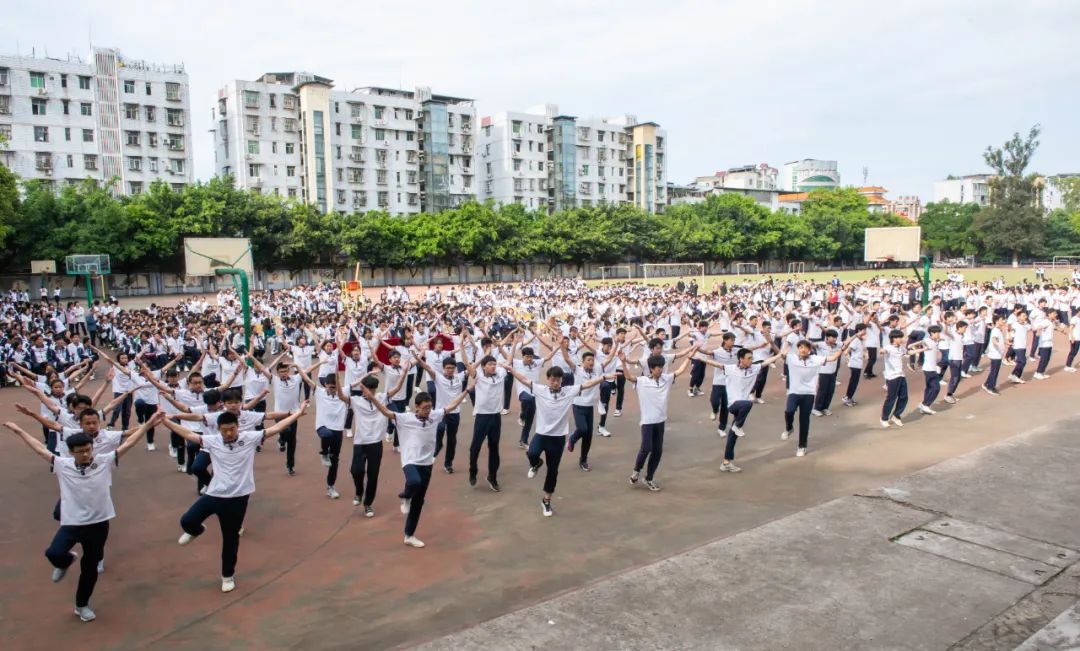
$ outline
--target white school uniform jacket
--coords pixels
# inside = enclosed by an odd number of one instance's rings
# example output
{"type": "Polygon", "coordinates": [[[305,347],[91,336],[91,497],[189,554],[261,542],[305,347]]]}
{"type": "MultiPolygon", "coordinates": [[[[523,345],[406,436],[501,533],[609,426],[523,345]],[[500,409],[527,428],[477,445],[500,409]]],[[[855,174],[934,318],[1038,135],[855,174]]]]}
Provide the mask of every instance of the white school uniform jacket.
{"type": "Polygon", "coordinates": [[[674,373],[664,373],[657,380],[647,376],[638,376],[631,385],[638,393],[640,408],[640,425],[663,423],[666,422],[669,395],[675,379],[674,373]]]}
{"type": "Polygon", "coordinates": [[[236,440],[226,443],[221,435],[206,434],[202,435],[202,449],[209,453],[214,471],[211,481],[206,491],[207,495],[222,498],[233,498],[249,495],[255,491],[254,470],[254,457],[258,446],[263,438],[263,430],[240,431],[236,440]]]}
{"type": "Polygon", "coordinates": [[[398,434],[402,467],[409,465],[417,465],[428,466],[433,465],[436,442],[436,433],[438,424],[443,418],[445,411],[440,409],[433,409],[427,418],[420,418],[414,413],[404,413],[396,414],[395,419],[398,434]]]}

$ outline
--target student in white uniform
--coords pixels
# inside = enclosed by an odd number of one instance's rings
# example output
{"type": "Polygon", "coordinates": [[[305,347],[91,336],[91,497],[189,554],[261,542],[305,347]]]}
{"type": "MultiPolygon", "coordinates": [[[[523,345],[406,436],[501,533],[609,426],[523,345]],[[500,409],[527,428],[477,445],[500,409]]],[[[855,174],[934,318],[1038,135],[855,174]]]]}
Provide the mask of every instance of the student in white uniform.
{"type": "Polygon", "coordinates": [[[781,435],[781,440],[787,440],[794,431],[794,419],[797,410],[799,417],[799,434],[796,456],[800,457],[805,456],[808,446],[810,419],[817,391],[818,379],[822,367],[827,363],[836,362],[854,339],[850,338],[836,350],[828,355],[812,355],[813,345],[809,340],[800,340],[796,345],[796,350],[792,353],[787,342],[782,352],[787,360],[788,376],[787,401],[785,408],[785,429],[781,435]]]}
{"type": "Polygon", "coordinates": [[[672,373],[663,373],[667,361],[662,355],[652,355],[647,359],[648,375],[638,377],[627,361],[624,354],[620,353],[626,380],[638,393],[640,416],[641,444],[635,462],[633,471],[629,478],[631,485],[636,485],[639,480],[642,469],[646,469],[645,484],[652,492],[661,490],[659,485],[655,482],[655,474],[661,460],[670,392],[676,378],[687,370],[690,360],[699,350],[695,347],[689,347],[687,355],[680,366],[672,373]]]}
{"type": "Polygon", "coordinates": [[[336,372],[320,377],[321,386],[317,386],[306,374],[300,374],[303,381],[313,388],[313,397],[316,407],[315,429],[320,441],[320,455],[323,465],[327,467],[326,485],[327,496],[331,499],[338,499],[340,494],[335,487],[339,464],[346,418],[350,400],[338,384],[336,372]]]}
{"type": "Polygon", "coordinates": [[[478,459],[484,442],[488,444],[488,484],[492,491],[497,492],[501,490],[497,477],[500,462],[499,447],[501,432],[502,384],[505,380],[506,372],[504,368],[498,366],[494,357],[490,355],[482,357],[477,365],[470,364],[466,355],[466,363],[470,380],[475,385],[474,419],[473,435],[470,450],[469,484],[475,486],[478,474],[478,459]]]}
{"type": "Polygon", "coordinates": [[[596,357],[593,351],[584,351],[581,357],[581,362],[578,369],[579,379],[582,383],[582,391],[573,400],[572,410],[574,422],[574,430],[567,442],[568,451],[573,452],[576,445],[580,442],[579,468],[586,472],[591,471],[588,459],[593,437],[594,407],[599,401],[600,383],[615,379],[614,370],[606,374],[597,366],[596,357]],[[592,381],[599,377],[599,382],[592,381]]]}
{"type": "Polygon", "coordinates": [[[209,454],[215,472],[207,489],[181,517],[180,524],[184,532],[177,542],[185,546],[205,531],[204,521],[212,515],[218,516],[222,537],[221,572],[223,593],[235,590],[235,572],[240,536],[250,496],[255,491],[254,462],[256,448],[269,438],[277,435],[301,416],[309,403],[305,400],[297,410],[273,426],[264,430],[241,430],[238,416],[231,412],[223,412],[217,417],[215,425],[218,434],[197,434],[186,428],[169,420],[164,421],[165,426],[185,439],[198,445],[209,454]]]}
{"type": "Polygon", "coordinates": [[[919,412],[926,415],[933,415],[938,413],[931,408],[940,393],[941,376],[938,369],[939,359],[941,352],[937,344],[942,336],[942,327],[938,325],[932,325],[927,330],[927,336],[925,340],[929,343],[924,353],[922,368],[924,379],[924,391],[923,398],[918,407],[919,412]]]}
{"type": "MultiPolygon", "coordinates": [[[[880,424],[886,429],[892,425],[903,428],[902,416],[908,401],[908,388],[904,369],[903,358],[908,355],[915,357],[918,353],[927,351],[931,345],[922,339],[908,346],[904,344],[905,336],[902,330],[894,329],[888,333],[888,344],[882,347],[881,353],[884,358],[884,365],[883,375],[886,382],[886,397],[883,404],[880,424]]],[[[922,363],[926,363],[924,354],[922,363]]]]}
{"type": "MultiPolygon", "coordinates": [[[[529,465],[528,478],[534,478],[546,459],[547,467],[541,503],[543,516],[549,517],[553,514],[551,499],[556,486],[559,467],[569,431],[569,414],[575,398],[581,396],[584,391],[597,387],[604,378],[591,368],[596,358],[586,351],[591,376],[583,376],[575,385],[563,386],[563,369],[556,365],[546,371],[546,386],[538,386],[528,377],[516,371],[507,364],[503,367],[532,392],[537,404],[536,432],[529,446],[527,454],[529,465]]],[[[591,394],[596,400],[596,392],[591,394]]]]}
{"type": "Polygon", "coordinates": [[[112,476],[120,458],[136,445],[144,432],[164,416],[154,417],[139,428],[113,451],[105,452],[95,451],[92,437],[82,433],[72,434],[65,442],[69,456],[58,456],[49,451],[46,446],[11,421],[3,425],[21,438],[32,451],[50,463],[53,472],[57,478],[63,505],[59,528],[45,554],[53,567],[52,580],[59,583],[78,556],[71,549],[77,544],[82,545],[83,557],[80,564],[80,575],[76,591],[74,612],[84,622],[95,620],[96,616],[89,604],[99,574],[99,562],[103,557],[111,519],[115,517],[115,509],[111,497],[112,476]]]}
{"type": "MultiPolygon", "coordinates": [[[[416,548],[423,548],[426,544],[415,535],[431,478],[436,446],[436,430],[445,413],[444,409],[432,409],[431,395],[420,391],[414,398],[414,413],[399,413],[389,410],[385,404],[376,400],[368,387],[361,383],[365,397],[388,419],[396,421],[399,436],[402,467],[406,485],[399,495],[402,513],[406,516],[404,531],[404,544],[416,548]]],[[[446,405],[450,409],[456,409],[469,393],[462,391],[446,405]]],[[[497,394],[501,404],[501,384],[497,394]]]]}
{"type": "Polygon", "coordinates": [[[374,403],[379,402],[385,407],[389,401],[387,395],[395,393],[406,380],[406,374],[399,374],[398,383],[387,392],[375,394],[380,380],[369,372],[350,387],[360,391],[360,396],[350,395],[350,405],[354,417],[352,426],[354,443],[350,471],[354,484],[353,506],[363,506],[365,517],[374,517],[373,503],[376,495],[383,450],[383,440],[386,430],[387,420],[374,403]],[[364,388],[368,389],[368,394],[364,394],[364,388]]]}
{"type": "Polygon", "coordinates": [[[452,355],[447,355],[440,361],[442,373],[435,373],[436,368],[418,360],[430,378],[434,379],[430,382],[437,390],[432,394],[435,407],[444,411],[443,420],[437,425],[436,456],[445,449],[443,461],[444,470],[448,475],[454,472],[453,463],[456,457],[457,439],[460,423],[460,406],[448,410],[448,405],[461,393],[467,391],[465,372],[457,371],[456,362],[452,355]]]}
{"type": "Polygon", "coordinates": [[[1006,317],[999,313],[995,313],[992,319],[993,325],[987,343],[986,355],[990,362],[990,367],[983,385],[983,390],[987,393],[994,396],[999,395],[996,385],[1003,360],[1007,353],[1006,317]]]}
{"type": "Polygon", "coordinates": [[[755,360],[754,351],[744,348],[737,351],[735,363],[721,363],[709,359],[706,363],[723,372],[726,377],[727,396],[730,401],[729,409],[732,420],[730,428],[725,434],[727,439],[725,447],[724,459],[720,467],[721,472],[739,473],[741,469],[733,464],[735,446],[738,439],[746,434],[743,428],[754,403],[752,397],[757,378],[765,366],[773,363],[782,356],[779,352],[773,356],[755,360]]]}
{"type": "MultiPolygon", "coordinates": [[[[870,329],[866,323],[857,323],[849,338],[854,339],[849,346],[847,364],[850,374],[845,394],[842,401],[845,406],[852,407],[856,405],[855,395],[866,363],[865,356],[869,348],[868,344],[870,329]]],[[[876,360],[877,349],[875,346],[874,355],[876,360]]]]}

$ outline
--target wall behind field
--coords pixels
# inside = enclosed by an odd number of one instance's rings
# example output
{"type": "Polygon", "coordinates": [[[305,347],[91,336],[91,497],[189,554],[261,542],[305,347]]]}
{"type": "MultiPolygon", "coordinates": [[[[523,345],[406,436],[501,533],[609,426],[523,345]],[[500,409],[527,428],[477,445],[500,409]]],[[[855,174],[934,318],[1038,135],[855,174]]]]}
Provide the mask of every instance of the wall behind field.
{"type": "MultiPolygon", "coordinates": [[[[635,280],[643,277],[642,264],[627,261],[621,268],[611,269],[611,265],[587,264],[581,266],[566,264],[550,266],[546,264],[494,265],[485,269],[479,266],[426,267],[407,269],[361,266],[359,279],[365,288],[382,287],[393,285],[417,286],[479,283],[505,283],[542,278],[624,279],[628,277],[626,266],[631,268],[635,280]]],[[[149,272],[128,274],[114,274],[105,277],[105,291],[116,297],[211,293],[231,285],[231,279],[190,277],[167,273],[149,272]]],[[[285,270],[257,270],[249,286],[256,290],[283,289],[299,285],[352,281],[355,267],[340,267],[303,270],[296,272],[285,270]]],[[[36,299],[43,282],[51,291],[59,282],[63,298],[86,298],[85,280],[82,276],[20,274],[0,276],[0,291],[29,288],[32,299],[36,299]]],[[[650,279],[660,277],[687,278],[698,276],[698,272],[683,265],[677,268],[648,270],[650,279]]],[[[705,275],[735,274],[736,263],[705,263],[705,275]]],[[[770,261],[760,264],[759,273],[788,274],[788,261],[770,261]]],[[[805,272],[863,268],[868,265],[842,267],[813,264],[806,262],[805,272]]],[[[95,298],[102,294],[102,282],[100,276],[93,281],[95,298]]],[[[742,274],[752,273],[744,267],[742,274]]]]}

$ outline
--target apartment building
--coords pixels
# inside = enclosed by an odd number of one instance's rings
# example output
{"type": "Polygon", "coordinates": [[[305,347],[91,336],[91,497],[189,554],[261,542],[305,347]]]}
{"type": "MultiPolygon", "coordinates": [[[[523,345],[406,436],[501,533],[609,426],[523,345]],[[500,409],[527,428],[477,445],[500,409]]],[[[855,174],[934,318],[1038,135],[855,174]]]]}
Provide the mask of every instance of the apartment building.
{"type": "Polygon", "coordinates": [[[639,124],[634,116],[594,119],[584,119],[559,113],[558,105],[547,104],[522,111],[501,112],[481,119],[479,139],[480,186],[477,192],[481,200],[491,199],[500,204],[517,203],[534,210],[543,209],[551,212],[574,207],[585,207],[607,203],[622,204],[633,203],[651,212],[661,212],[666,202],[665,133],[654,122],[639,124]]]}
{"type": "Polygon", "coordinates": [[[156,180],[163,180],[178,190],[193,180],[188,76],[182,64],[162,65],[124,57],[116,48],[92,48],[87,61],[73,55],[63,59],[33,56],[0,56],[0,139],[8,142],[0,152],[0,161],[24,179],[38,179],[53,185],[78,183],[88,178],[100,181],[119,179],[113,190],[118,194],[138,194],[156,180]]]}
{"type": "Polygon", "coordinates": [[[986,174],[972,174],[957,178],[953,177],[934,183],[934,202],[948,201],[959,204],[975,203],[981,206],[989,206],[990,188],[990,181],[994,175],[986,174]]]}
{"type": "Polygon", "coordinates": [[[232,80],[219,90],[212,109],[216,174],[233,176],[238,187],[293,198],[318,205],[319,210],[344,212],[382,210],[398,215],[441,211],[477,197],[474,176],[474,145],[475,107],[471,99],[432,94],[426,87],[410,91],[368,86],[348,91],[336,90],[331,79],[305,72],[266,73],[254,81],[232,80]]]}

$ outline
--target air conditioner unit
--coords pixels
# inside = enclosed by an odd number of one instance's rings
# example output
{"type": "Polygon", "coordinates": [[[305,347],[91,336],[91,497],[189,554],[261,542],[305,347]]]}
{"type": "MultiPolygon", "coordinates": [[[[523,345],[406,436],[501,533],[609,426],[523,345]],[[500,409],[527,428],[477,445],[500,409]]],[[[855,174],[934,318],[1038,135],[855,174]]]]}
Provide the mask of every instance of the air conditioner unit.
{"type": "Polygon", "coordinates": [[[51,176],[53,171],[53,167],[45,167],[41,169],[42,174],[46,176],[51,176]]]}
{"type": "Polygon", "coordinates": [[[39,88],[37,92],[38,96],[47,96],[48,94],[47,90],[44,88],[39,88]]]}

